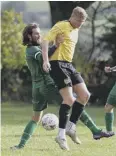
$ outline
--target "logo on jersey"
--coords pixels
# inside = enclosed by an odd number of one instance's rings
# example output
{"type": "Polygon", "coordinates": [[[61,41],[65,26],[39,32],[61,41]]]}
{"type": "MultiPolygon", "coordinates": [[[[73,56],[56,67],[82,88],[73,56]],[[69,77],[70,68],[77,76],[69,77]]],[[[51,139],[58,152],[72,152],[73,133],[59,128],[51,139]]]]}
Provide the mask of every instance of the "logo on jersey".
{"type": "Polygon", "coordinates": [[[64,78],[64,83],[67,84],[71,83],[71,82],[70,78],[66,78],[65,80],[64,78]]]}

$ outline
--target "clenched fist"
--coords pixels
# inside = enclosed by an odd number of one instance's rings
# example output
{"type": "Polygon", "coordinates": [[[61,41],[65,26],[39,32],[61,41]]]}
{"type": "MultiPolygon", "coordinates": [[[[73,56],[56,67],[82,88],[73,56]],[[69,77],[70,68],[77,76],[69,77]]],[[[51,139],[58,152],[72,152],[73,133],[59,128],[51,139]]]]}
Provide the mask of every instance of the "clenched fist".
{"type": "Polygon", "coordinates": [[[43,70],[48,73],[51,69],[50,63],[48,62],[43,62],[43,70]]]}

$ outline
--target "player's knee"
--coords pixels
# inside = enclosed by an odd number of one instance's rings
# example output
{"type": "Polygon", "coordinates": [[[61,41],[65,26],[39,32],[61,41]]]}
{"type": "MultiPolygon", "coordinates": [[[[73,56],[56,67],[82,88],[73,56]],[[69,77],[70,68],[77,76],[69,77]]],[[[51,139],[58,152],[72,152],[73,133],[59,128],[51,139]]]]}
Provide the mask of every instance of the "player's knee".
{"type": "Polygon", "coordinates": [[[113,106],[109,104],[106,104],[104,108],[105,110],[105,112],[109,113],[113,111],[113,106]]]}
{"type": "Polygon", "coordinates": [[[80,102],[85,105],[86,105],[90,97],[90,93],[88,91],[87,93],[80,97],[80,102]]]}
{"type": "Polygon", "coordinates": [[[32,120],[38,123],[41,119],[43,112],[43,111],[39,112],[33,112],[32,120]]]}
{"type": "Polygon", "coordinates": [[[38,123],[40,121],[40,117],[38,116],[32,116],[32,120],[38,123]]]}

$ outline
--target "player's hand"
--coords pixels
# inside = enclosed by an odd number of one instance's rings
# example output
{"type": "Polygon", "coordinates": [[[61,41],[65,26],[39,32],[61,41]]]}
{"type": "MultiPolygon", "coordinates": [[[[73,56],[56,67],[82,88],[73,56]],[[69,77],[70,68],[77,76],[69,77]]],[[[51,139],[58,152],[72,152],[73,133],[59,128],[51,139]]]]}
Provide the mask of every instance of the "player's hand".
{"type": "Polygon", "coordinates": [[[43,65],[43,70],[48,73],[51,69],[50,63],[48,62],[44,62],[43,65]]]}
{"type": "Polygon", "coordinates": [[[107,73],[111,72],[111,68],[109,67],[105,67],[104,69],[106,73],[107,73]]]}
{"type": "Polygon", "coordinates": [[[60,44],[64,42],[64,34],[58,34],[56,37],[55,44],[58,48],[60,44]]]}

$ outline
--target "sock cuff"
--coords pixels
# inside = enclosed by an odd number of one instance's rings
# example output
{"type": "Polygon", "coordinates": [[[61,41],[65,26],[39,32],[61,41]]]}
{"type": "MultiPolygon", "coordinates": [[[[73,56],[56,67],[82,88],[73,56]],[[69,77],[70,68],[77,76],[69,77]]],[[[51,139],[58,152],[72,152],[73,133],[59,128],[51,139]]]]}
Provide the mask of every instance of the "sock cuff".
{"type": "Polygon", "coordinates": [[[109,114],[114,114],[114,112],[106,112],[106,114],[111,115],[109,114]]]}
{"type": "Polygon", "coordinates": [[[30,122],[37,124],[37,121],[31,120],[30,122]]]}
{"type": "Polygon", "coordinates": [[[74,106],[78,105],[80,107],[84,108],[85,106],[77,101],[76,100],[73,104],[74,106]]]}
{"type": "Polygon", "coordinates": [[[61,103],[61,107],[66,109],[70,109],[72,107],[68,105],[63,103],[62,105],[61,103]]]}
{"type": "Polygon", "coordinates": [[[68,115],[71,107],[69,105],[65,104],[61,104],[59,111],[59,114],[64,114],[64,113],[68,115]]]}

